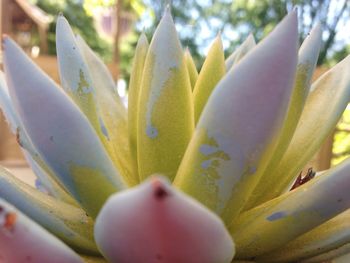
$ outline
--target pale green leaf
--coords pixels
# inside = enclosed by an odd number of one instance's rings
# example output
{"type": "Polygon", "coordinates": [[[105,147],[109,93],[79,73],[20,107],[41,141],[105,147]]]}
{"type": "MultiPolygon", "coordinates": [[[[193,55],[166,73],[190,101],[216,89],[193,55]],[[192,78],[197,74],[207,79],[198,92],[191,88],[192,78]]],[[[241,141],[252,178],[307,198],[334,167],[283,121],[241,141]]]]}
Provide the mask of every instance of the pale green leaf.
{"type": "Polygon", "coordinates": [[[113,162],[128,185],[135,185],[138,181],[134,171],[137,168],[132,166],[128,142],[127,114],[121,100],[114,90],[115,86],[114,82],[107,69],[97,56],[92,51],[80,37],[76,38],[73,33],[67,21],[63,16],[59,16],[57,21],[56,36],[56,42],[59,70],[62,86],[87,117],[94,128],[113,162]]]}
{"type": "Polygon", "coordinates": [[[137,126],[139,113],[139,100],[144,67],[146,57],[149,46],[148,40],[144,34],[142,34],[139,39],[136,47],[132,70],[130,77],[130,81],[128,93],[128,119],[129,139],[130,149],[133,161],[136,163],[135,165],[137,168],[137,138],[138,130],[137,126]]]}
{"type": "Polygon", "coordinates": [[[195,121],[197,123],[202,112],[207,102],[209,97],[217,84],[226,73],[225,68],[225,64],[223,48],[222,44],[221,35],[219,34],[212,44],[210,49],[199,74],[193,92],[194,107],[195,121]]]}
{"type": "Polygon", "coordinates": [[[41,180],[45,186],[45,187],[49,189],[51,194],[56,197],[56,198],[71,204],[77,205],[76,201],[70,196],[67,193],[55,180],[52,171],[40,156],[40,154],[35,150],[33,145],[24,130],[17,113],[14,108],[11,101],[3,72],[0,72],[0,106],[10,126],[12,134],[16,135],[17,141],[23,149],[24,155],[34,172],[41,180]]]}
{"type": "Polygon", "coordinates": [[[348,209],[348,205],[350,198],[349,184],[350,176],[350,158],[341,164],[329,170],[307,183],[295,189],[246,212],[242,213],[229,227],[237,247],[237,258],[250,258],[259,256],[282,247],[294,239],[320,225],[348,209]]]}
{"type": "Polygon", "coordinates": [[[58,200],[39,191],[22,182],[4,169],[0,167],[0,197],[18,208],[25,214],[53,234],[58,237],[67,244],[82,252],[98,254],[97,248],[94,242],[93,233],[93,220],[87,216],[84,210],[73,206],[58,200]]]}
{"type": "Polygon", "coordinates": [[[303,43],[299,50],[298,62],[295,82],[287,115],[282,129],[279,135],[278,144],[275,151],[264,172],[264,173],[246,205],[245,209],[249,209],[271,198],[269,190],[274,188],[274,186],[279,179],[280,173],[276,173],[276,169],[278,169],[278,165],[287,149],[291,141],[304,107],[309,92],[311,79],[315,69],[322,40],[322,33],[320,24],[312,30],[310,34],[303,43]]]}
{"type": "Polygon", "coordinates": [[[348,243],[344,245],[335,249],[308,259],[301,261],[301,263],[348,263],[350,259],[350,243],[348,243]]]}
{"type": "Polygon", "coordinates": [[[333,130],[349,102],[350,98],[350,74],[347,73],[350,71],[350,55],[331,69],[321,76],[312,86],[299,122],[289,146],[278,165],[270,176],[271,179],[266,179],[264,183],[270,185],[264,195],[264,200],[268,200],[278,196],[289,188],[298,174],[317,151],[324,141],[333,130]]]}
{"type": "Polygon", "coordinates": [[[192,90],[194,89],[196,82],[198,78],[198,72],[192,56],[188,48],[186,48],[184,56],[185,56],[185,60],[187,67],[188,72],[190,79],[192,90]]]}
{"type": "Polygon", "coordinates": [[[7,37],[4,41],[4,66],[12,102],[23,126],[35,148],[46,163],[54,173],[57,179],[65,188],[92,217],[96,216],[100,208],[110,194],[124,188],[124,183],[114,166],[92,126],[79,109],[66,94],[36,66],[14,42],[7,37]]]}
{"type": "Polygon", "coordinates": [[[107,68],[101,60],[90,48],[79,35],[76,39],[76,43],[78,50],[83,57],[82,63],[86,63],[87,68],[86,72],[90,77],[91,82],[90,84],[96,95],[94,103],[95,103],[99,111],[101,120],[100,124],[105,124],[102,128],[107,138],[103,137],[102,141],[104,142],[105,147],[108,152],[110,157],[129,186],[135,185],[138,183],[137,168],[136,163],[131,155],[128,138],[128,125],[126,109],[121,99],[115,91],[115,83],[107,68]]]}
{"type": "Polygon", "coordinates": [[[228,72],[215,88],[206,105],[187,150],[173,184],[186,193],[192,196],[220,215],[226,223],[231,221],[239,212],[259,179],[260,175],[276,144],[275,136],[281,127],[287,108],[293,85],[297,59],[297,24],[296,13],[292,13],[281,22],[272,33],[228,72]]]}
{"type": "Polygon", "coordinates": [[[43,160],[39,158],[38,153],[35,154],[34,159],[32,156],[27,150],[23,150],[23,153],[30,167],[34,173],[43,185],[48,192],[57,199],[67,203],[75,206],[79,206],[76,200],[75,201],[57,181],[52,170],[45,164],[43,160]]]}
{"type": "Polygon", "coordinates": [[[256,43],[252,34],[249,34],[249,35],[245,41],[226,59],[225,64],[226,70],[227,72],[237,63],[250,51],[256,46],[256,43]]]}
{"type": "Polygon", "coordinates": [[[161,173],[173,180],[188,143],[192,135],[194,124],[192,95],[190,82],[183,53],[172,18],[168,9],[163,17],[155,32],[148,51],[145,63],[139,103],[138,130],[138,140],[137,144],[139,176],[142,180],[155,173],[161,173]]]}
{"type": "MultiPolygon", "coordinates": [[[[347,244],[350,243],[350,210],[347,210],[339,215],[293,240],[284,246],[261,257],[259,257],[259,261],[266,262],[293,262],[323,254],[347,244]]],[[[340,198],[338,202],[344,202],[340,198]]]]}

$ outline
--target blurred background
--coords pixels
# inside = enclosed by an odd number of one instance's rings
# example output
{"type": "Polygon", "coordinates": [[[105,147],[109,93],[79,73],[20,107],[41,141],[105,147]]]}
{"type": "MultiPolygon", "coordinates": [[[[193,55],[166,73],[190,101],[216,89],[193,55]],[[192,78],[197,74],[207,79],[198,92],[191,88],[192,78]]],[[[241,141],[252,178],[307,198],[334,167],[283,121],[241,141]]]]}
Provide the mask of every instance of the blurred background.
{"type": "MultiPolygon", "coordinates": [[[[120,95],[126,98],[130,71],[136,43],[141,31],[145,32],[149,40],[166,6],[170,4],[175,22],[183,47],[188,47],[196,63],[199,70],[211,42],[220,31],[221,33],[226,55],[230,54],[251,32],[258,42],[294,7],[298,7],[300,30],[299,28],[301,42],[319,20],[323,26],[323,44],[318,63],[318,68],[315,74],[315,79],[330,67],[350,53],[350,1],[344,0],[208,0],[101,0],[0,0],[0,33],[9,35],[19,43],[23,48],[55,81],[59,82],[55,53],[55,25],[57,16],[60,12],[68,19],[76,33],[81,35],[87,42],[104,60],[109,67],[118,86],[118,91],[120,95]]],[[[349,106],[337,127],[329,137],[320,151],[314,158],[311,165],[317,170],[326,169],[350,155],[350,108],[349,106]]],[[[2,115],[0,121],[0,162],[16,166],[26,165],[15,138],[9,131],[2,115]]]]}

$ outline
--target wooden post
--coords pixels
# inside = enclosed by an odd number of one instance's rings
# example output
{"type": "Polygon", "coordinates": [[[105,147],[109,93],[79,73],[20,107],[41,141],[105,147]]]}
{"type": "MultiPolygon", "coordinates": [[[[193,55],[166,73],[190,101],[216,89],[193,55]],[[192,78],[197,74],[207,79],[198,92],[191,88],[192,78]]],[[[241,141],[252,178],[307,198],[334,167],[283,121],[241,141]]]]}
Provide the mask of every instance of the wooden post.
{"type": "MultiPolygon", "coordinates": [[[[0,110],[0,160],[9,159],[23,159],[23,157],[14,135],[12,135],[10,131],[3,115],[0,110]]],[[[0,37],[4,34],[12,35],[12,19],[14,4],[13,0],[0,0],[0,37]]],[[[2,56],[0,53],[0,57],[2,56]]],[[[1,53],[1,48],[0,51],[1,53]]]]}
{"type": "MultiPolygon", "coordinates": [[[[3,34],[8,34],[10,33],[11,25],[11,14],[10,0],[0,0],[0,38],[2,39],[3,34]]],[[[2,50],[0,47],[0,69],[2,69],[2,50]]]]}
{"type": "Polygon", "coordinates": [[[48,42],[47,29],[42,27],[38,26],[38,30],[40,41],[40,49],[42,54],[48,54],[48,42]]]}
{"type": "Polygon", "coordinates": [[[123,1],[121,0],[117,0],[116,7],[116,20],[117,26],[116,24],[116,29],[114,41],[114,45],[113,64],[114,62],[117,69],[116,72],[114,76],[115,80],[117,81],[119,77],[120,55],[120,48],[119,46],[121,34],[121,14],[123,5],[123,1]]]}
{"type": "Polygon", "coordinates": [[[4,34],[11,34],[12,30],[12,22],[11,24],[12,19],[13,7],[13,2],[10,0],[1,0],[0,9],[0,32],[1,36],[4,34]]]}

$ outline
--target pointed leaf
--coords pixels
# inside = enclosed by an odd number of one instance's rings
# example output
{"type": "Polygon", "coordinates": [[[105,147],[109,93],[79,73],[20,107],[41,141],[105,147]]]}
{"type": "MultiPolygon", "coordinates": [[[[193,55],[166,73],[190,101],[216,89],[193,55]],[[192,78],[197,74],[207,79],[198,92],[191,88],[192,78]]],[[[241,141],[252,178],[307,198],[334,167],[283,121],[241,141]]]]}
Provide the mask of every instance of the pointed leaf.
{"type": "Polygon", "coordinates": [[[175,175],[188,143],[191,137],[194,127],[192,94],[190,82],[182,50],[171,15],[168,9],[159,24],[151,42],[146,59],[144,69],[144,73],[141,87],[138,123],[138,144],[137,142],[139,175],[142,180],[155,173],[162,173],[172,181],[175,175]]]}
{"type": "Polygon", "coordinates": [[[138,130],[137,126],[139,113],[138,114],[139,106],[139,99],[140,95],[142,78],[143,74],[144,66],[147,53],[149,46],[148,40],[144,34],[142,34],[139,39],[136,47],[132,70],[130,77],[130,81],[128,93],[128,121],[129,137],[129,141],[132,158],[136,163],[137,168],[137,138],[138,130]]]}
{"type": "Polygon", "coordinates": [[[138,183],[137,166],[136,160],[134,161],[130,151],[128,139],[128,126],[126,109],[121,99],[114,90],[115,86],[115,83],[108,70],[101,60],[90,48],[81,37],[77,36],[76,41],[78,49],[82,54],[87,66],[88,70],[86,73],[91,76],[91,87],[95,90],[96,94],[95,102],[98,106],[100,113],[100,117],[104,124],[108,136],[108,140],[104,142],[109,153],[109,154],[127,183],[131,186],[138,183]]]}
{"type": "Polygon", "coordinates": [[[149,263],[159,261],[170,263],[186,262],[199,263],[218,263],[231,262],[234,254],[234,245],[221,220],[199,203],[173,188],[165,181],[157,178],[153,178],[139,186],[112,196],[106,203],[96,221],[95,230],[96,241],[104,256],[111,262],[138,262],[149,263]],[[137,223],[129,219],[138,218],[137,223]]]}
{"type": "Polygon", "coordinates": [[[252,34],[249,34],[247,38],[231,55],[226,59],[225,64],[226,70],[227,72],[239,61],[250,51],[256,46],[256,43],[252,34]]]}
{"type": "Polygon", "coordinates": [[[318,263],[322,262],[337,263],[348,263],[350,259],[350,245],[349,243],[345,245],[344,245],[326,253],[321,254],[311,258],[301,261],[301,263],[318,263]]]}
{"type": "Polygon", "coordinates": [[[76,39],[67,21],[62,15],[58,17],[56,31],[56,42],[59,70],[62,86],[67,93],[75,102],[86,116],[97,133],[105,148],[126,182],[131,185],[135,184],[132,171],[129,161],[124,158],[130,158],[130,154],[124,152],[128,151],[127,130],[127,119],[126,112],[120,100],[113,92],[114,85],[113,81],[105,68],[101,66],[101,63],[83,41],[81,38],[76,39]],[[94,64],[93,68],[89,69],[92,64],[94,64]]]}
{"type": "Polygon", "coordinates": [[[271,34],[237,64],[223,79],[216,87],[207,104],[197,125],[196,130],[189,145],[174,182],[175,186],[194,197],[221,216],[225,222],[229,222],[238,214],[252,190],[258,181],[262,171],[273,151],[276,144],[275,136],[280,129],[286,112],[292,88],[296,66],[297,40],[297,24],[296,13],[293,12],[282,21],[271,34]]]}
{"type": "MultiPolygon", "coordinates": [[[[350,242],[350,210],[348,210],[337,216],[288,243],[287,245],[263,256],[259,257],[259,261],[274,262],[298,262],[301,260],[322,254],[340,247],[350,242]]],[[[337,201],[341,202],[344,201],[340,199],[337,201]]]]}
{"type": "Polygon", "coordinates": [[[219,34],[213,43],[210,49],[202,67],[197,80],[193,91],[194,103],[195,122],[197,123],[204,107],[206,104],[210,95],[218,83],[225,74],[225,65],[223,48],[222,44],[221,35],[219,34]]]}
{"type": "Polygon", "coordinates": [[[271,199],[283,193],[292,183],[297,175],[304,167],[308,161],[312,158],[324,141],[333,130],[349,102],[350,98],[350,76],[348,73],[350,70],[350,55],[324,74],[312,85],[310,94],[307,100],[302,114],[291,142],[281,161],[275,169],[275,174],[271,175],[273,178],[277,178],[269,188],[269,190],[266,194],[265,199],[271,199]]]}
{"type": "Polygon", "coordinates": [[[189,50],[188,47],[185,51],[184,56],[185,56],[185,60],[190,79],[192,90],[192,92],[194,88],[197,80],[198,78],[198,72],[192,56],[191,55],[189,50]]]}
{"type": "Polygon", "coordinates": [[[64,242],[78,250],[87,253],[98,253],[93,236],[93,220],[87,216],[84,210],[62,202],[35,189],[27,185],[19,180],[4,169],[0,167],[0,198],[3,199],[17,207],[22,212],[53,234],[58,237],[64,242]]]}
{"type": "Polygon", "coordinates": [[[95,216],[106,199],[112,193],[125,187],[123,183],[91,125],[83,114],[61,90],[36,66],[12,40],[7,37],[4,41],[4,61],[5,71],[12,101],[21,121],[35,148],[54,172],[60,182],[84,208],[90,216],[95,216]]]}
{"type": "Polygon", "coordinates": [[[61,83],[62,86],[68,94],[75,102],[87,117],[102,140],[108,140],[108,134],[106,133],[104,124],[99,116],[100,112],[96,100],[96,91],[92,84],[92,80],[82,54],[78,50],[75,37],[66,19],[61,15],[57,18],[56,37],[57,54],[61,83]]]}
{"type": "Polygon", "coordinates": [[[8,93],[8,88],[4,78],[5,78],[4,74],[0,71],[0,107],[4,114],[6,119],[10,125],[12,133],[17,136],[17,141],[23,149],[24,154],[26,159],[30,165],[36,175],[40,177],[45,184],[45,186],[49,188],[51,193],[57,198],[63,201],[76,205],[76,203],[62,188],[54,179],[53,173],[45,163],[42,159],[39,154],[34,148],[23,128],[17,113],[13,107],[11,100],[8,93]]]}
{"type": "Polygon", "coordinates": [[[71,263],[83,263],[83,260],[72,250],[58,239],[53,236],[48,232],[32,221],[12,206],[4,201],[0,199],[0,258],[2,262],[41,262],[60,263],[64,262],[71,263]]]}
{"type": "Polygon", "coordinates": [[[41,154],[36,150],[34,146],[23,127],[22,123],[19,120],[19,125],[17,128],[16,137],[17,141],[22,148],[23,153],[26,160],[37,177],[41,179],[46,184],[44,185],[50,189],[53,196],[60,200],[76,206],[78,206],[77,202],[67,192],[58,181],[57,177],[54,172],[45,161],[41,156],[41,154]]]}
{"type": "Polygon", "coordinates": [[[33,157],[25,150],[23,150],[23,153],[27,162],[34,173],[47,190],[49,191],[50,195],[54,196],[57,199],[72,205],[79,207],[78,203],[68,194],[56,180],[53,172],[47,165],[43,166],[41,161],[40,165],[33,157]]]}
{"type": "Polygon", "coordinates": [[[350,184],[350,158],[341,164],[331,169],[307,183],[277,198],[271,200],[253,209],[241,214],[237,220],[229,228],[235,240],[237,247],[237,258],[248,258],[255,257],[282,247],[288,242],[318,226],[339,214],[348,209],[350,205],[350,194],[349,190],[350,184]]]}
{"type": "Polygon", "coordinates": [[[17,130],[19,121],[17,116],[13,108],[10,97],[9,96],[8,89],[7,85],[5,81],[5,77],[4,73],[0,70],[0,107],[8,123],[12,133],[15,134],[17,130]]]}
{"type": "Polygon", "coordinates": [[[279,134],[278,144],[274,153],[265,170],[263,175],[260,180],[248,202],[245,209],[249,209],[267,200],[271,199],[271,197],[269,189],[274,189],[275,182],[279,181],[280,173],[276,173],[276,169],[291,141],[304,107],[309,92],[311,79],[315,69],[322,40],[322,33],[321,26],[320,24],[313,29],[300,48],[299,52],[296,78],[290,103],[287,115],[280,136],[279,134]]]}

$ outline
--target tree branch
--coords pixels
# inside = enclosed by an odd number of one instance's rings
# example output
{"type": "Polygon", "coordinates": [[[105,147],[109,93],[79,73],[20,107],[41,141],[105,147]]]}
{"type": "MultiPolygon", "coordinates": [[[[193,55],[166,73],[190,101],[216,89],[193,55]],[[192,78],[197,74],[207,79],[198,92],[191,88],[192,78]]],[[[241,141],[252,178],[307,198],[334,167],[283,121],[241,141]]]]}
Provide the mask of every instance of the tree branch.
{"type": "Polygon", "coordinates": [[[318,65],[321,65],[324,61],[327,55],[327,53],[329,49],[332,45],[334,41],[336,34],[336,29],[341,17],[346,9],[349,1],[345,0],[341,9],[337,16],[336,15],[332,25],[329,29],[329,35],[320,54],[319,58],[318,65]]]}

